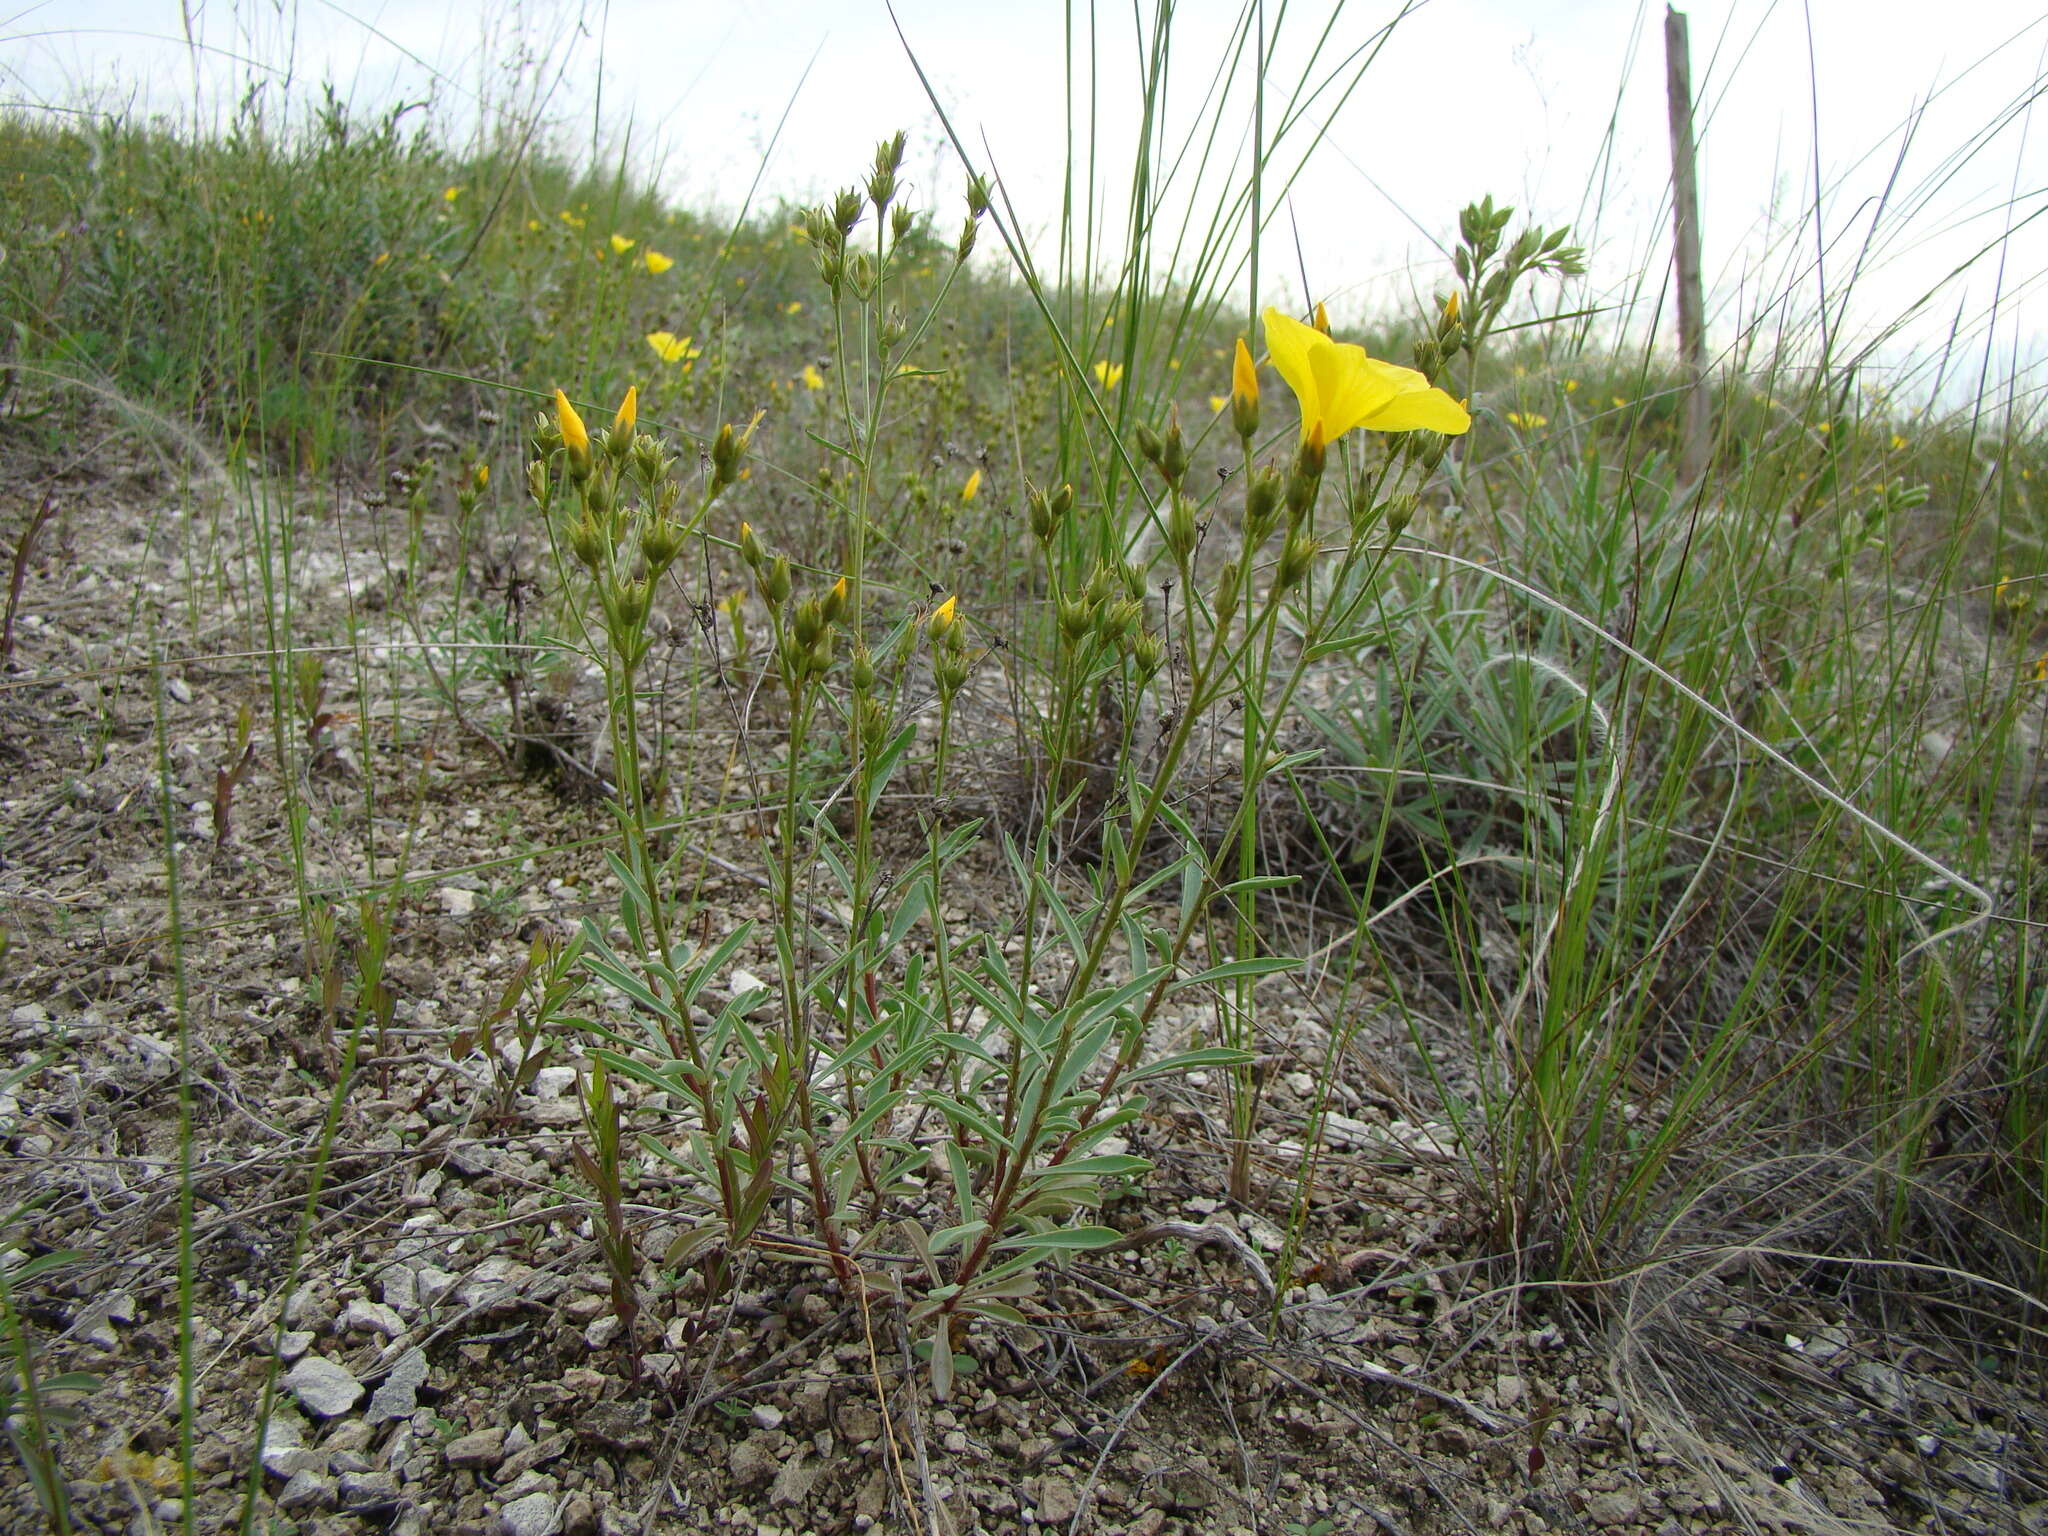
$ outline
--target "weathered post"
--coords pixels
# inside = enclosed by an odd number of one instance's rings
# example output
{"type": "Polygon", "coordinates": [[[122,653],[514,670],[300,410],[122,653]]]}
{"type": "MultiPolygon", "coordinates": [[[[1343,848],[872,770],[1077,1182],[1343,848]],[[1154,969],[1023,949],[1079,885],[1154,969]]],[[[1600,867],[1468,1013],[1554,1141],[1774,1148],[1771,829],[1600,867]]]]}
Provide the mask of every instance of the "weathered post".
{"type": "Polygon", "coordinates": [[[1680,477],[1683,484],[1697,485],[1707,471],[1710,457],[1712,425],[1705,379],[1705,318],[1687,17],[1668,6],[1665,21],[1668,109],[1672,152],[1676,295],[1679,326],[1680,360],[1686,379],[1681,441],[1680,477]]]}

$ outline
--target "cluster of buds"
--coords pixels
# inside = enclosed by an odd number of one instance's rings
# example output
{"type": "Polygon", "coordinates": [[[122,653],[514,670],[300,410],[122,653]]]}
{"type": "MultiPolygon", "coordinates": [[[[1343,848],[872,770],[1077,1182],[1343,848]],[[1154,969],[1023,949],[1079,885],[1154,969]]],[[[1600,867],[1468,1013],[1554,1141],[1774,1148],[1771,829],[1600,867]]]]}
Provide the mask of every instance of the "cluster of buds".
{"type": "Polygon", "coordinates": [[[1188,468],[1188,459],[1176,410],[1170,419],[1167,431],[1163,437],[1143,424],[1136,429],[1135,440],[1140,453],[1157,471],[1169,489],[1178,497],[1188,468]]]}
{"type": "MultiPolygon", "coordinates": [[[[545,413],[536,421],[527,475],[529,492],[544,509],[551,508],[558,483],[554,466],[558,454],[567,486],[576,494],[558,528],[562,546],[591,574],[613,643],[630,671],[643,659],[650,644],[645,631],[655,585],[681,555],[691,528],[677,512],[682,489],[674,475],[675,457],[662,438],[637,432],[637,387],[628,389],[609,426],[592,434],[565,393],[557,389],[552,417],[545,413]]],[[[730,468],[722,479],[715,466],[704,507],[733,479],[730,468]]],[[[744,436],[727,445],[724,463],[735,466],[745,447],[744,436]]],[[[469,481],[469,494],[481,495],[488,474],[480,465],[469,481]]],[[[729,426],[721,434],[721,441],[732,436],[729,426]]]]}
{"type": "Polygon", "coordinates": [[[742,522],[737,543],[741,557],[753,574],[757,591],[770,612],[777,636],[777,659],[793,697],[805,684],[827,672],[832,664],[834,632],[847,612],[849,598],[847,578],[840,576],[826,592],[793,602],[793,571],[787,556],[779,553],[771,556],[749,523],[742,522]]]}
{"type": "Polygon", "coordinates": [[[969,177],[966,194],[969,211],[956,246],[956,262],[964,264],[973,251],[977,239],[979,224],[990,207],[990,193],[986,179],[979,174],[969,177]]]}
{"type": "Polygon", "coordinates": [[[802,216],[802,238],[811,246],[819,276],[837,300],[843,289],[847,275],[847,243],[852,231],[859,221],[866,203],[863,193],[853,188],[840,191],[831,207],[821,205],[806,209],[802,216]]]}
{"type": "Polygon", "coordinates": [[[460,516],[466,519],[474,512],[489,483],[489,464],[478,459],[463,473],[457,488],[456,497],[460,516]]]}
{"type": "Polygon", "coordinates": [[[926,632],[933,649],[933,672],[942,705],[947,708],[972,671],[964,623],[956,612],[956,596],[949,596],[935,607],[926,622],[926,632]]]}
{"type": "Polygon", "coordinates": [[[1433,383],[1438,382],[1445,368],[1464,346],[1467,333],[1461,318],[1461,300],[1458,292],[1454,290],[1442,301],[1434,331],[1416,341],[1413,351],[1415,367],[1433,383]]]}
{"type": "Polygon", "coordinates": [[[1050,546],[1075,502],[1072,485],[1062,484],[1049,493],[1027,483],[1027,507],[1030,530],[1041,546],[1050,546]]]}
{"type": "Polygon", "coordinates": [[[1062,596],[1057,603],[1057,621],[1063,642],[1078,647],[1091,639],[1134,660],[1147,679],[1157,671],[1164,658],[1163,642],[1145,630],[1144,578],[1140,570],[1121,560],[1112,566],[1098,562],[1085,586],[1074,597],[1062,596]]]}

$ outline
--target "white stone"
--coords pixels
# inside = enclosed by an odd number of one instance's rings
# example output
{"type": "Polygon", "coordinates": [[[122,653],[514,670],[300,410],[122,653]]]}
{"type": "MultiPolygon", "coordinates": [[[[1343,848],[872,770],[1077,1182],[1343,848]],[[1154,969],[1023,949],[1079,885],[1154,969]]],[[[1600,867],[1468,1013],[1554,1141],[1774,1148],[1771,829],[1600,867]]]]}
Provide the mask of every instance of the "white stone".
{"type": "Polygon", "coordinates": [[[316,1355],[307,1355],[298,1362],[284,1379],[283,1385],[291,1391],[302,1408],[323,1418],[332,1418],[351,1411],[363,1395],[364,1388],[354,1375],[341,1365],[316,1355]]]}
{"type": "Polygon", "coordinates": [[[575,1085],[578,1075],[576,1068],[565,1066],[543,1067],[535,1076],[532,1086],[533,1095],[537,1100],[546,1101],[559,1099],[575,1085]]]}
{"type": "Polygon", "coordinates": [[[395,1309],[390,1305],[361,1298],[354,1298],[348,1304],[343,1314],[342,1325],[344,1331],[373,1331],[387,1338],[394,1338],[405,1332],[405,1324],[395,1309]]]}
{"type": "Polygon", "coordinates": [[[477,893],[456,887],[439,887],[436,894],[446,915],[459,917],[471,915],[474,911],[477,893]]]}
{"type": "Polygon", "coordinates": [[[549,1492],[536,1492],[510,1502],[500,1512],[498,1526],[501,1536],[549,1536],[557,1530],[557,1496],[549,1492]]]}

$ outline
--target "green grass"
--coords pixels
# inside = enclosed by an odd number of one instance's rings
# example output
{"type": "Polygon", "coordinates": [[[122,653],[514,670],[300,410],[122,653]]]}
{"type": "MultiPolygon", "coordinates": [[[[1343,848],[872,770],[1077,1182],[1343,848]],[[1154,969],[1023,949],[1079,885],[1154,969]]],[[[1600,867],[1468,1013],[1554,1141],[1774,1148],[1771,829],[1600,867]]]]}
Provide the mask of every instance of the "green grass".
{"type": "MultiPolygon", "coordinates": [[[[1371,57],[1309,58],[1297,87],[1249,107],[1257,37],[1243,34],[1186,142],[1146,115],[1129,219],[1098,217],[1096,174],[1077,149],[1056,259],[1035,266],[1010,205],[904,209],[888,144],[839,205],[707,220],[513,122],[468,155],[397,119],[356,121],[330,96],[287,123],[247,113],[213,139],[112,119],[0,119],[0,209],[9,225],[0,436],[13,462],[55,464],[92,432],[132,434],[211,461],[232,489],[224,522],[185,525],[188,635],[130,636],[128,661],[191,653],[226,591],[246,592],[250,691],[265,702],[290,862],[269,898],[296,918],[343,1065],[326,1124],[383,1052],[391,998],[380,973],[414,853],[377,839],[380,818],[418,827],[427,776],[378,775],[379,751],[452,733],[510,777],[539,738],[538,704],[585,660],[601,675],[618,909],[530,961],[491,1019],[500,1033],[593,1057],[586,1174],[627,1329],[638,1310],[622,1186],[634,1166],[664,1163],[708,1305],[767,1233],[815,1244],[846,1289],[867,1284],[876,1244],[915,1261],[906,1310],[939,1391],[972,1320],[1012,1321],[1046,1268],[1117,1237],[1095,1212],[1115,1183],[1149,1176],[1113,1137],[1139,1115],[1154,1025],[1206,1016],[1174,1066],[1223,1069],[1229,1144],[1208,1149],[1235,1199],[1289,1225],[1282,1289],[1305,1235],[1314,1153],[1292,1183],[1256,1176],[1278,977],[1314,988],[1349,1043],[1371,996],[1408,1021],[1413,1089],[1452,1134],[1501,1274],[1594,1293],[1693,1244],[1761,1240],[1792,1212],[1728,1193],[1777,1157],[1829,1158],[1886,1213],[1874,1252],[2026,1287],[2048,1267],[2048,1006],[2031,970],[2041,729],[2047,445],[2018,380],[1917,410],[1825,355],[1741,348],[1713,380],[1717,443],[1703,487],[1675,483],[1681,379],[1654,349],[1592,342],[1557,246],[1537,233],[1492,298],[1445,267],[1417,288],[1464,295],[1460,332],[1440,313],[1379,316],[1363,339],[1475,403],[1470,436],[1421,454],[1362,434],[1333,445],[1320,483],[1300,481],[1292,401],[1267,369],[1258,432],[1233,430],[1228,353],[1265,278],[1247,253],[1300,164],[1307,118],[1356,87],[1371,57]],[[386,486],[348,537],[406,643],[303,624],[294,594],[337,487],[386,486]],[[689,939],[712,856],[747,867],[772,893],[767,986],[712,1013],[696,1007],[746,937],[689,939]],[[305,777],[339,743],[368,765],[343,835],[362,837],[374,884],[340,889],[311,875],[305,777]],[[691,1105],[694,1131],[658,1141],[611,1097],[623,1077],[691,1105]],[[1300,518],[1246,528],[1248,486],[1306,484],[1300,518]],[[1007,882],[996,933],[947,915],[988,872],[1007,882]],[[596,429],[588,474],[546,401],[561,386],[596,429]],[[1264,129],[1228,175],[1211,129],[1244,113],[1264,129]],[[602,429],[632,384],[647,448],[602,429]],[[526,534],[526,597],[489,566],[526,534]],[[649,601],[670,612],[679,646],[652,661],[649,601]],[[652,595],[634,585],[654,538],[674,538],[652,595]],[[626,1024],[597,1006],[605,986],[639,1001],[626,1024]],[[671,362],[644,338],[691,338],[671,362]]],[[[1322,1107],[1356,1057],[1332,1047],[1319,1064],[1322,1107]]],[[[19,1442],[31,1469],[54,1456],[47,1414],[19,1442]]],[[[1478,208],[1461,233],[1474,262],[1495,255],[1478,208]]],[[[26,1380],[34,1351],[12,1305],[8,1338],[26,1380]]],[[[1428,215],[1450,238],[1464,188],[1428,215]]],[[[1153,90],[1173,57],[1160,24],[1153,90]]]]}

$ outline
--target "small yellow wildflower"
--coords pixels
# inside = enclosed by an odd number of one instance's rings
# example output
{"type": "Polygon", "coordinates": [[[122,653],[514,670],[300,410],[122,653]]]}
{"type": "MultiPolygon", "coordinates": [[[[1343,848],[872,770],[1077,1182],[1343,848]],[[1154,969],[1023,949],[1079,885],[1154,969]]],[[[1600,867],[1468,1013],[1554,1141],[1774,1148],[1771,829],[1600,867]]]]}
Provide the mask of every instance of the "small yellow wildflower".
{"type": "Polygon", "coordinates": [[[650,247],[643,254],[643,261],[648,272],[652,275],[658,276],[670,269],[674,264],[673,258],[669,257],[650,247]]]}
{"type": "Polygon", "coordinates": [[[1220,414],[1229,404],[1229,397],[1222,395],[1210,395],[1209,404],[1212,414],[1220,414]]]}
{"type": "Polygon", "coordinates": [[[1123,376],[1125,370],[1123,365],[1112,363],[1106,360],[1097,360],[1093,365],[1092,370],[1099,384],[1106,390],[1115,389],[1123,376]]]}
{"type": "Polygon", "coordinates": [[[1457,321],[1460,313],[1460,294],[1454,289],[1442,305],[1442,320],[1446,325],[1457,321]]]}
{"type": "Polygon", "coordinates": [[[379,253],[373,258],[371,264],[373,268],[381,267],[389,262],[391,253],[387,250],[379,253]]]}
{"type": "Polygon", "coordinates": [[[1628,401],[1623,397],[1617,395],[1611,397],[1611,407],[1618,410],[1626,408],[1628,401]]]}
{"type": "Polygon", "coordinates": [[[460,185],[450,185],[444,189],[442,195],[444,202],[452,204],[460,198],[464,190],[460,185]]]}
{"type": "Polygon", "coordinates": [[[561,211],[559,216],[564,223],[573,229],[581,230],[585,227],[586,221],[565,209],[561,211]]]}
{"type": "Polygon", "coordinates": [[[588,460],[590,448],[588,433],[584,423],[565,393],[559,388],[553,393],[558,424],[565,446],[573,459],[588,460]]]}
{"type": "Polygon", "coordinates": [[[1892,451],[1897,452],[1905,450],[1909,444],[1903,435],[1894,433],[1889,441],[1892,451]]]}
{"type": "Polygon", "coordinates": [[[959,499],[963,505],[974,500],[978,494],[981,485],[982,471],[977,467],[970,474],[961,489],[959,499]]]}
{"type": "Polygon", "coordinates": [[[801,313],[804,307],[803,302],[799,300],[790,300],[783,307],[784,315],[793,316],[801,313]]]}
{"type": "Polygon", "coordinates": [[[1524,431],[1540,429],[1548,424],[1548,418],[1537,413],[1507,412],[1505,418],[1508,424],[1515,429],[1524,431]]]}
{"type": "Polygon", "coordinates": [[[1579,381],[1574,378],[1568,378],[1563,381],[1563,389],[1566,396],[1576,393],[1579,387],[1579,381]]]}
{"type": "Polygon", "coordinates": [[[810,391],[818,391],[824,388],[825,381],[816,366],[810,363],[806,363],[799,377],[804,386],[810,391]]]}
{"type": "Polygon", "coordinates": [[[609,243],[614,253],[623,255],[630,251],[637,244],[636,240],[614,232],[610,237],[609,243]]]}
{"type": "Polygon", "coordinates": [[[2034,664],[2032,675],[2032,680],[2036,683],[2048,682],[2048,653],[2043,653],[2034,664]]]}
{"type": "Polygon", "coordinates": [[[526,230],[531,233],[536,233],[540,231],[542,227],[540,220],[536,218],[529,218],[526,223],[526,230]]]}
{"type": "Polygon", "coordinates": [[[644,340],[663,362],[670,363],[682,362],[687,363],[701,355],[701,349],[692,346],[692,338],[688,336],[679,337],[668,331],[648,332],[644,340]]]}
{"type": "Polygon", "coordinates": [[[1420,372],[1369,357],[1362,346],[1340,343],[1270,307],[1263,314],[1271,361],[1295,394],[1301,409],[1303,442],[1319,439],[1326,446],[1353,429],[1380,431],[1434,430],[1451,436],[1468,431],[1469,414],[1445,392],[1430,385],[1420,372]]]}

